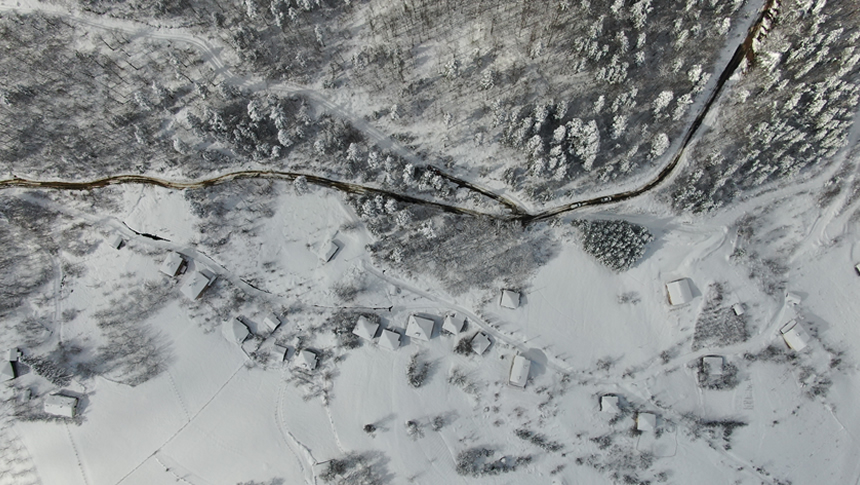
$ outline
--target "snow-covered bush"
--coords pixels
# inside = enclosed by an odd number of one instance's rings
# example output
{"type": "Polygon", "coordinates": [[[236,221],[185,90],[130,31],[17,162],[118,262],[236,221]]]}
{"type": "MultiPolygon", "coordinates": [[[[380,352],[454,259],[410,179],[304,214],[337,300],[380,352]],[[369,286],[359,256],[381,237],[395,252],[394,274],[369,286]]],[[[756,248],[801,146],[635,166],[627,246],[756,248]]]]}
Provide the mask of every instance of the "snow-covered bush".
{"type": "Polygon", "coordinates": [[[429,374],[431,365],[430,363],[422,360],[420,352],[413,354],[407,367],[407,379],[410,386],[414,388],[418,388],[422,386],[429,374]]]}
{"type": "Polygon", "coordinates": [[[644,255],[647,244],[653,240],[653,236],[645,227],[622,220],[576,220],[571,223],[578,229],[583,250],[614,271],[619,272],[625,271],[631,267],[644,255]]]}

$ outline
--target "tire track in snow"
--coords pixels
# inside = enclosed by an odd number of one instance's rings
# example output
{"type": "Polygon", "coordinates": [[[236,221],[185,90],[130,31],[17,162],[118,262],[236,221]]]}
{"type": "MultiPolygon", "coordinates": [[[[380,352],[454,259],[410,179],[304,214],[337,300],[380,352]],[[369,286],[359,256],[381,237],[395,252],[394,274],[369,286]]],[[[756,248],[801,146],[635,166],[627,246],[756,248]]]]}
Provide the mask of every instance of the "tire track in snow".
{"type": "Polygon", "coordinates": [[[316,484],[316,477],[313,470],[313,466],[317,463],[311,454],[309,449],[300,443],[287,429],[282,410],[283,394],[286,387],[285,373],[286,375],[286,366],[285,364],[280,373],[278,391],[275,409],[275,418],[279,431],[288,447],[298,463],[300,467],[306,483],[316,484]],[[304,458],[294,448],[294,446],[299,446],[301,451],[308,455],[310,462],[306,468],[304,458]],[[307,477],[310,476],[310,481],[307,477]]]}

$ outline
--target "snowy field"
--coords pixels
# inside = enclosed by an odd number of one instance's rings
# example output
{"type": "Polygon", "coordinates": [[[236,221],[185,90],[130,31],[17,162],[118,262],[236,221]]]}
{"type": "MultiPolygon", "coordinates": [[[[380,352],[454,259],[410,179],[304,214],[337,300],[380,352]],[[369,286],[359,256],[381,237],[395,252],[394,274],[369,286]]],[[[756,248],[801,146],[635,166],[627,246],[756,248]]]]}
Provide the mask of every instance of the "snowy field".
{"type": "MultiPolygon", "coordinates": [[[[858,250],[851,237],[856,228],[850,222],[826,233],[840,232],[836,240],[813,241],[790,262],[789,295],[764,295],[731,256],[738,244],[738,227],[705,221],[695,226],[671,220],[632,217],[657,235],[641,262],[625,273],[614,273],[590,258],[561,228],[559,253],[529,280],[517,309],[501,308],[496,292],[449,297],[431,281],[403,279],[374,268],[363,247],[372,239],[334,194],[321,190],[302,195],[280,190],[273,213],[249,237],[234,237],[213,256],[196,253],[196,217],[180,194],[163,189],[132,187],[115,189],[123,201],[117,211],[85,218],[97,237],[120,232],[127,242],[119,251],[101,242],[93,253],[75,262],[87,267],[82,276],[69,280],[53,311],[75,308],[81,312],[55,332],[57,340],[89,342],[101,338],[92,317],[103,297],[140,285],[166,287],[165,300],[139,324],[152,330],[165,350],[163,373],[133,388],[105,376],[71,383],[64,389],[80,397],[80,423],[25,421],[5,425],[8,478],[15,468],[22,483],[139,484],[164,483],[221,484],[282,479],[287,483],[322,483],[327,463],[353,454],[384,483],[549,483],[613,483],[625,475],[669,483],[813,483],[825,476],[828,483],[854,483],[860,475],[858,430],[856,359],[860,337],[852,318],[860,309],[849,293],[860,281],[852,266],[858,250]],[[368,341],[347,350],[325,329],[326,312],[339,305],[333,285],[361,273],[365,288],[351,305],[376,309],[383,327],[404,332],[410,314],[426,315],[437,323],[429,342],[403,336],[403,347],[393,351],[368,341]],[[711,283],[722,282],[724,303],[744,306],[749,339],[723,347],[692,348],[693,335],[711,283]],[[229,342],[220,326],[242,314],[259,334],[265,313],[282,312],[277,340],[292,348],[286,361],[261,363],[250,356],[263,339],[229,342]],[[529,457],[508,473],[471,478],[457,473],[458,454],[473,447],[493,450],[492,460],[529,457]],[[710,390],[696,384],[696,361],[714,353],[737,367],[737,384],[729,390],[710,390]],[[800,318],[812,337],[807,348],[791,359],[748,357],[774,344],[782,357],[792,354],[777,332],[789,318],[800,318]],[[177,291],[197,264],[215,269],[220,279],[198,302],[190,302],[177,291]],[[170,249],[196,260],[185,275],[169,279],[156,269],[170,249]],[[511,359],[522,351],[533,363],[525,390],[507,385],[511,359]],[[459,339],[485,330],[493,343],[484,355],[454,352],[459,339]],[[665,282],[689,277],[693,300],[675,307],[668,304],[665,282]],[[447,312],[467,316],[467,329],[459,336],[438,333],[447,312]],[[318,369],[298,370],[295,349],[300,347],[323,353],[318,369]],[[414,355],[429,368],[419,388],[411,386],[405,373],[414,355]],[[659,432],[632,433],[639,412],[655,412],[659,432]],[[609,393],[622,396],[621,414],[600,412],[599,396],[609,393]],[[223,301],[238,291],[253,295],[216,322],[223,301]],[[341,248],[327,264],[316,255],[322,241],[335,239],[341,248]],[[824,377],[832,381],[828,393],[810,396],[808,388],[824,377]],[[727,439],[711,422],[741,421],[727,439]],[[158,241],[131,233],[121,224],[165,239],[158,241]],[[242,281],[256,275],[254,287],[242,281]]],[[[51,384],[30,372],[14,381],[38,394],[50,392],[51,384]]],[[[41,204],[84,218],[74,207],[41,200],[41,204]]]]}

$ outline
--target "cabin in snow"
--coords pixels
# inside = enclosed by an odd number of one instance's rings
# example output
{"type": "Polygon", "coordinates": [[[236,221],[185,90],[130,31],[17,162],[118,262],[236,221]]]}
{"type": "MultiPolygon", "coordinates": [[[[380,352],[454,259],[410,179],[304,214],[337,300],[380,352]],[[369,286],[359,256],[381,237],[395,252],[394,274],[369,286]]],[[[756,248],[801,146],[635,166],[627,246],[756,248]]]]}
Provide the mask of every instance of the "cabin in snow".
{"type": "Polygon", "coordinates": [[[443,321],[442,330],[450,333],[456,335],[460,333],[465,326],[465,317],[458,316],[455,314],[449,314],[445,316],[443,321]]]}
{"type": "Polygon", "coordinates": [[[501,307],[511,309],[515,309],[519,307],[521,294],[520,293],[512,290],[506,289],[501,290],[500,305],[501,307]]]}
{"type": "Polygon", "coordinates": [[[509,383],[514,386],[524,388],[526,385],[531,365],[531,361],[523,356],[519,354],[514,357],[510,370],[509,383]]]}
{"type": "Polygon", "coordinates": [[[69,418],[74,418],[78,402],[78,398],[56,394],[47,397],[44,402],[44,412],[51,415],[69,418]]]}
{"type": "Polygon", "coordinates": [[[615,414],[620,412],[619,396],[612,394],[605,394],[600,397],[600,411],[602,412],[615,414]]]}
{"type": "Polygon", "coordinates": [[[373,323],[368,319],[364,316],[360,316],[352,332],[355,335],[364,339],[368,340],[372,340],[375,336],[380,326],[378,323],[373,323]]]}
{"type": "Polygon", "coordinates": [[[415,315],[410,315],[405,334],[410,337],[425,341],[429,341],[432,336],[435,322],[431,319],[415,315]]]}
{"type": "Polygon", "coordinates": [[[285,361],[290,348],[283,346],[276,344],[274,344],[270,353],[272,360],[278,363],[285,361]]]}
{"type": "Polygon", "coordinates": [[[327,240],[321,244],[317,253],[320,260],[324,263],[330,261],[339,250],[340,246],[335,242],[331,240],[327,240]]]}
{"type": "Polygon", "coordinates": [[[14,379],[18,376],[17,370],[15,364],[21,356],[21,351],[15,347],[4,352],[4,358],[0,366],[0,383],[14,379]]]}
{"type": "Polygon", "coordinates": [[[298,354],[297,361],[297,365],[303,368],[308,371],[312,371],[317,367],[318,363],[318,358],[316,353],[308,349],[304,349],[298,354]]]}
{"type": "Polygon", "coordinates": [[[491,345],[491,341],[486,333],[480,332],[472,339],[470,343],[473,351],[480,355],[484,354],[491,345]]]}
{"type": "Polygon", "coordinates": [[[171,277],[173,277],[180,273],[186,264],[185,259],[178,253],[174,252],[170,252],[160,266],[159,271],[171,277]]]}
{"type": "Polygon", "coordinates": [[[250,334],[250,331],[245,323],[239,318],[237,318],[230,321],[226,321],[222,326],[222,334],[228,341],[238,343],[240,344],[246,340],[250,334]]]}
{"type": "Polygon", "coordinates": [[[721,356],[710,355],[702,358],[702,369],[706,376],[711,377],[719,377],[724,375],[724,358],[721,356]]]}
{"type": "Polygon", "coordinates": [[[638,412],[636,418],[636,429],[641,432],[654,432],[657,428],[657,417],[654,413],[646,412],[638,412]]]}
{"type": "Polygon", "coordinates": [[[792,320],[785,325],[780,330],[780,332],[787,345],[792,349],[796,351],[802,351],[808,344],[809,336],[800,324],[796,320],[792,320]]]}
{"type": "Polygon", "coordinates": [[[107,241],[110,247],[114,249],[118,250],[122,247],[124,243],[124,239],[118,234],[113,234],[108,237],[107,241]]]}
{"type": "Polygon", "coordinates": [[[740,316],[744,314],[746,312],[745,311],[742,304],[740,303],[735,303],[732,307],[733,312],[736,316],[740,316]]]}
{"type": "Polygon", "coordinates": [[[271,313],[263,319],[263,327],[268,333],[272,333],[281,323],[280,319],[275,313],[271,313]]]}
{"type": "Polygon", "coordinates": [[[212,271],[204,268],[192,273],[186,280],[180,289],[181,293],[191,300],[195,300],[201,295],[204,290],[213,284],[217,277],[212,271]]]}
{"type": "Polygon", "coordinates": [[[398,333],[391,330],[387,329],[383,330],[378,342],[381,347],[391,350],[396,350],[400,347],[401,343],[401,335],[398,333]]]}
{"type": "Polygon", "coordinates": [[[674,306],[682,305],[690,302],[693,298],[692,290],[689,279],[685,278],[672,281],[666,284],[669,303],[674,306]]]}

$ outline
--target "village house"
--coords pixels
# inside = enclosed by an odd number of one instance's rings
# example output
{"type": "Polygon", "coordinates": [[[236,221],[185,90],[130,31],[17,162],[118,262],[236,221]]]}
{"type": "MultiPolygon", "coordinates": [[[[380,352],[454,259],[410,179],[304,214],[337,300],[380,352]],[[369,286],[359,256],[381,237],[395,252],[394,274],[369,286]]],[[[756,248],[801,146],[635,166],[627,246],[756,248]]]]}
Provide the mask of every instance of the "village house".
{"type": "Polygon", "coordinates": [[[646,412],[638,412],[636,418],[636,427],[637,431],[644,432],[652,432],[656,431],[657,427],[657,417],[654,413],[646,412]]]}
{"type": "Polygon", "coordinates": [[[203,268],[191,274],[186,280],[180,289],[181,293],[191,300],[197,299],[203,292],[207,288],[213,284],[217,277],[211,270],[203,268]]]}
{"type": "Polygon", "coordinates": [[[250,334],[250,331],[245,323],[239,318],[238,318],[225,322],[222,326],[222,335],[229,341],[241,344],[243,342],[247,339],[250,334]]]}
{"type": "Polygon", "coordinates": [[[185,259],[178,253],[174,252],[170,252],[160,266],[158,270],[168,276],[173,277],[182,272],[186,264],[185,259]]]}
{"type": "Polygon", "coordinates": [[[802,351],[808,344],[809,340],[809,336],[802,326],[795,320],[792,320],[780,329],[780,332],[787,345],[792,349],[796,351],[802,351]]]}
{"type": "Polygon", "coordinates": [[[515,309],[519,307],[521,295],[517,292],[507,289],[501,290],[500,305],[501,307],[509,309],[515,309]]]}
{"type": "Polygon", "coordinates": [[[473,351],[479,355],[483,355],[487,350],[491,346],[492,342],[487,334],[483,332],[479,332],[471,341],[470,344],[473,351]]]}
{"type": "Polygon", "coordinates": [[[340,246],[336,242],[331,240],[327,240],[321,244],[317,254],[320,260],[324,263],[330,261],[339,250],[340,246]]]}
{"type": "Polygon", "coordinates": [[[517,387],[524,388],[527,382],[531,365],[531,361],[518,353],[514,358],[512,362],[509,379],[510,384],[517,387]]]}
{"type": "Polygon", "coordinates": [[[58,394],[47,396],[44,402],[44,412],[51,415],[69,418],[74,418],[77,410],[77,406],[78,402],[77,398],[58,394]]]}
{"type": "Polygon", "coordinates": [[[702,369],[706,376],[710,378],[722,377],[724,373],[724,358],[721,356],[716,356],[712,355],[710,356],[706,356],[702,358],[702,369]]]}
{"type": "Polygon", "coordinates": [[[409,315],[407,326],[405,334],[409,337],[421,340],[428,341],[432,338],[435,322],[428,318],[415,315],[409,315]]]}
{"type": "Polygon", "coordinates": [[[666,288],[667,290],[669,303],[673,306],[683,305],[689,302],[693,299],[693,294],[689,279],[685,278],[672,281],[666,284],[666,288]]]}
{"type": "Polygon", "coordinates": [[[269,313],[263,320],[262,325],[266,332],[270,334],[270,333],[274,332],[281,323],[280,319],[275,313],[269,313]]]}
{"type": "Polygon", "coordinates": [[[119,250],[123,245],[125,241],[119,234],[115,233],[108,237],[107,241],[109,246],[114,249],[119,250]]]}
{"type": "Polygon", "coordinates": [[[318,363],[318,357],[316,353],[312,351],[307,349],[303,349],[297,356],[297,365],[303,368],[308,371],[312,371],[317,367],[318,363]]]}
{"type": "Polygon", "coordinates": [[[618,395],[612,394],[605,394],[600,397],[600,411],[606,413],[611,413],[615,414],[620,412],[620,400],[618,395]]]}
{"type": "Polygon", "coordinates": [[[401,343],[401,335],[394,331],[387,329],[383,330],[378,342],[381,347],[391,350],[396,350],[400,347],[401,343]]]}
{"type": "Polygon", "coordinates": [[[373,323],[368,320],[365,316],[360,316],[352,333],[357,336],[367,340],[373,340],[380,326],[378,323],[373,323]]]}
{"type": "Polygon", "coordinates": [[[458,316],[455,314],[447,314],[443,321],[442,330],[455,335],[459,334],[465,326],[465,317],[458,316]]]}

